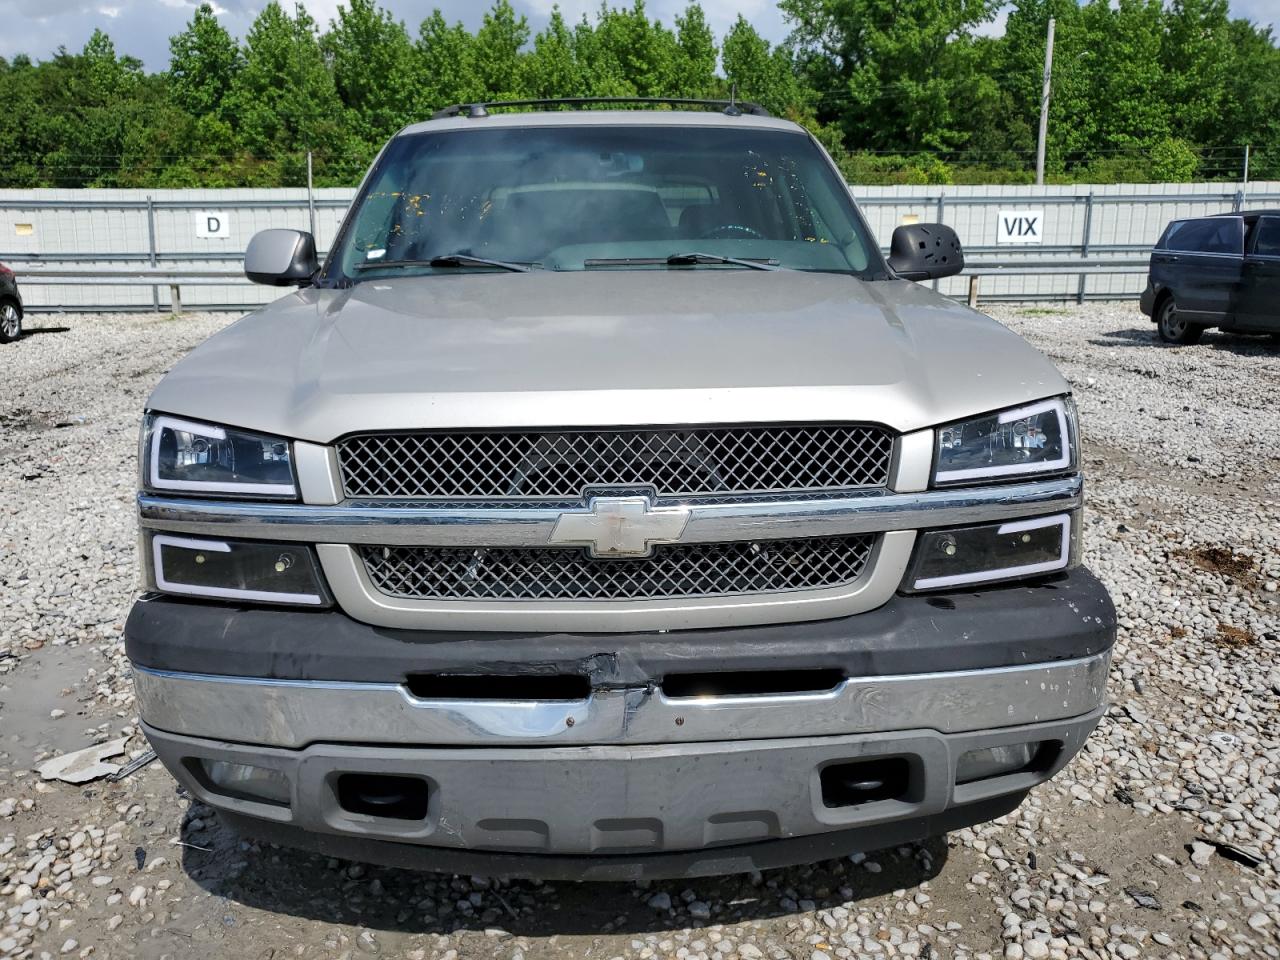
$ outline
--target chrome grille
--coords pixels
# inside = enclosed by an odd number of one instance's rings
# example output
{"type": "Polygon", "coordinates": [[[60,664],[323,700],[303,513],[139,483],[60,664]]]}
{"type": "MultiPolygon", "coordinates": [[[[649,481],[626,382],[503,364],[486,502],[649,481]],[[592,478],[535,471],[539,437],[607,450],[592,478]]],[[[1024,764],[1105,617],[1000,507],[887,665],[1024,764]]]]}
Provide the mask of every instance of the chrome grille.
{"type": "Polygon", "coordinates": [[[429,600],[630,600],[717,597],[830,587],[854,581],[864,572],[876,541],[876,534],[803,539],[657,546],[651,557],[632,559],[595,559],[579,548],[515,548],[483,549],[365,546],[360,549],[370,580],[379,591],[392,597],[429,600]]]}
{"type": "Polygon", "coordinates": [[[337,443],[337,451],[345,493],[352,498],[513,499],[577,500],[590,488],[643,487],[655,489],[660,497],[789,493],[887,485],[893,445],[893,433],[882,427],[862,425],[776,425],[613,430],[377,433],[351,436],[337,443]]]}

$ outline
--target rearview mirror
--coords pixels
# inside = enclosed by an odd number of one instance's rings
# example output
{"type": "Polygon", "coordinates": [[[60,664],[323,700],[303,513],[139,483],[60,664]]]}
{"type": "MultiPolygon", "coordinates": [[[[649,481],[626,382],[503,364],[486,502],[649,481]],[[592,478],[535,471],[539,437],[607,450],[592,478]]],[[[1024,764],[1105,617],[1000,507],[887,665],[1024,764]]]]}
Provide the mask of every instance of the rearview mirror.
{"type": "Polygon", "coordinates": [[[935,223],[919,223],[896,227],[892,235],[888,265],[901,278],[915,281],[936,279],[955,275],[963,270],[964,262],[961,244],[955,231],[946,225],[935,223]]]}
{"type": "Polygon", "coordinates": [[[248,279],[256,283],[276,286],[303,285],[308,284],[318,267],[314,238],[310,233],[288,229],[267,229],[259,232],[252,237],[246,252],[244,262],[244,271],[248,279]]]}

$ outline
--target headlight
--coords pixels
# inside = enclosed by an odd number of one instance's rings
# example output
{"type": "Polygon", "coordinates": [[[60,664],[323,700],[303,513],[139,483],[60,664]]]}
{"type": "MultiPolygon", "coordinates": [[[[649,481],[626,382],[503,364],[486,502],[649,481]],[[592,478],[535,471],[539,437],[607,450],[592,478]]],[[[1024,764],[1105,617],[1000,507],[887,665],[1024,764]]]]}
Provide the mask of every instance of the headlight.
{"type": "Polygon", "coordinates": [[[935,484],[942,485],[978,480],[1015,478],[1020,476],[1072,470],[1076,464],[1075,413],[1069,398],[1055,398],[944,426],[936,430],[935,484]]]}
{"type": "Polygon", "coordinates": [[[329,601],[322,584],[318,563],[311,548],[302,544],[252,541],[227,541],[156,534],[151,537],[151,558],[156,588],[163,592],[180,595],[315,606],[327,605],[329,601]]]}
{"type": "Polygon", "coordinates": [[[972,527],[922,532],[918,538],[914,557],[904,584],[906,590],[923,591],[1012,580],[1064,570],[1079,561],[1074,547],[1076,524],[1072,513],[1063,513],[1045,517],[972,527]]]}
{"type": "Polygon", "coordinates": [[[161,415],[148,417],[144,427],[143,448],[143,470],[145,486],[158,490],[280,497],[296,497],[289,442],[281,438],[161,415]]]}

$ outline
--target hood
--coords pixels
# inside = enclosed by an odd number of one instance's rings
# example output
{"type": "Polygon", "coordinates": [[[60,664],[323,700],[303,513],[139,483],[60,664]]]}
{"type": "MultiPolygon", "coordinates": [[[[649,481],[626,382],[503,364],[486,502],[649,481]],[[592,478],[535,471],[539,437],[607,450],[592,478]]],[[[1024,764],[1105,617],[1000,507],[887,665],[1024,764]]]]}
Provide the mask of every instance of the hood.
{"type": "Polygon", "coordinates": [[[1006,328],[977,312],[906,281],[861,281],[845,275],[705,268],[677,270],[449,274],[367,281],[347,290],[300,290],[232,324],[195,349],[162,380],[149,401],[150,409],[324,444],[353,431],[443,428],[571,426],[804,421],[874,421],[904,432],[1068,391],[1051,362],[1006,328]]]}

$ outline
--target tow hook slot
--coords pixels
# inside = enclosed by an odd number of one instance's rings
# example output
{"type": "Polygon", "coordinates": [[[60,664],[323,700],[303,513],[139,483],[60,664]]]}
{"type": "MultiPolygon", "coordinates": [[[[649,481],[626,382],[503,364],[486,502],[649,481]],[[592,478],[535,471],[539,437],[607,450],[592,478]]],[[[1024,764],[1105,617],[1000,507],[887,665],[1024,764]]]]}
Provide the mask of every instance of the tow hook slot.
{"type": "Polygon", "coordinates": [[[804,669],[800,670],[713,672],[666,674],[661,683],[662,691],[667,698],[686,698],[801,695],[830,692],[846,679],[843,672],[836,669],[804,669]]]}
{"type": "Polygon", "coordinates": [[[426,819],[429,803],[429,787],[427,781],[414,777],[360,773],[347,773],[339,776],[337,784],[337,794],[340,807],[348,813],[372,817],[412,821],[426,819]]]}
{"type": "Polygon", "coordinates": [[[541,701],[581,701],[591,696],[591,681],[586,675],[570,674],[502,675],[494,674],[424,674],[408,674],[405,684],[411,695],[422,700],[541,701]]]}
{"type": "Polygon", "coordinates": [[[878,758],[829,764],[820,771],[821,794],[824,805],[829,808],[848,807],[886,800],[908,800],[911,777],[910,764],[906,757],[878,758]]]}

